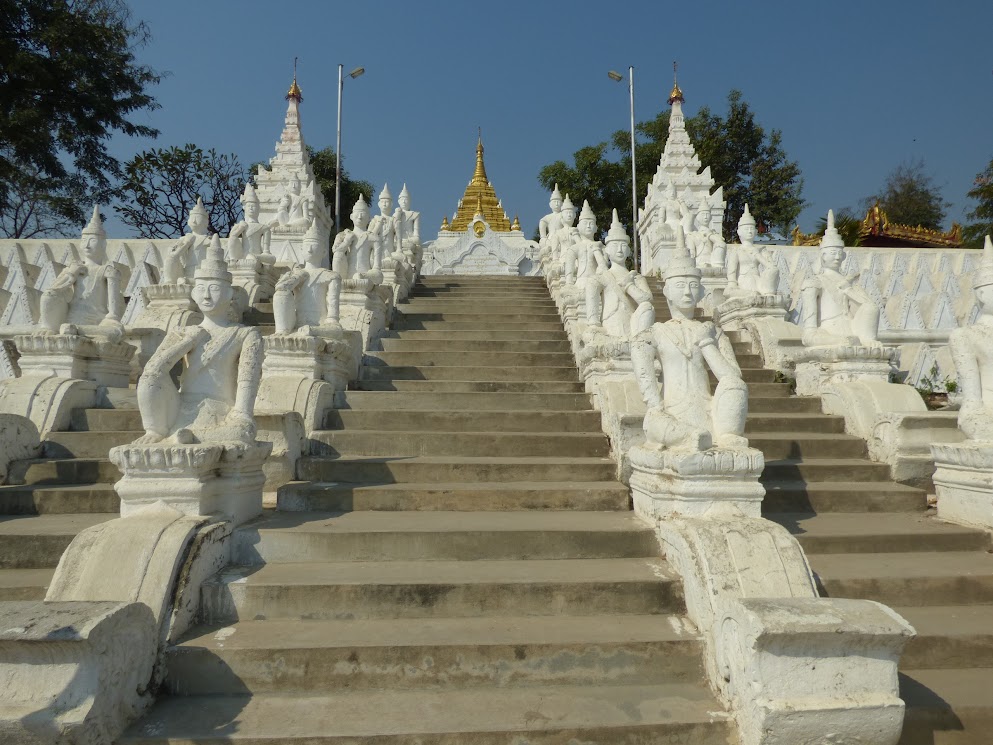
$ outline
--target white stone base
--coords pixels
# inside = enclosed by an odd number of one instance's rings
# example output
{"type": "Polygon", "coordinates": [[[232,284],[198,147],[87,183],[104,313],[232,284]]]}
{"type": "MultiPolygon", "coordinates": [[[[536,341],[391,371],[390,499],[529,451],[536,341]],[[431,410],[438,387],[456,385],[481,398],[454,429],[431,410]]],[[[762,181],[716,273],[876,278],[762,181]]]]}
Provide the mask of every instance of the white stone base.
{"type": "Polygon", "coordinates": [[[936,468],[933,478],[937,496],[938,517],[949,521],[993,530],[993,442],[978,442],[970,440],[962,443],[933,445],[932,450],[936,468]]]}
{"type": "Polygon", "coordinates": [[[378,349],[379,340],[386,328],[393,309],[392,302],[392,288],[376,285],[366,279],[344,280],[340,301],[339,319],[343,328],[350,331],[357,331],[361,334],[363,351],[378,349]]]}
{"type": "Polygon", "coordinates": [[[738,449],[712,448],[701,451],[680,451],[667,449],[655,443],[633,447],[628,453],[632,470],[630,481],[635,512],[652,521],[671,516],[702,516],[737,515],[759,518],[765,490],[759,481],[764,465],[764,458],[761,452],[753,448],[738,449]]]}
{"type": "Polygon", "coordinates": [[[899,349],[882,347],[852,346],[833,346],[829,347],[806,347],[796,355],[796,371],[797,395],[808,396],[820,395],[828,384],[862,381],[890,382],[890,374],[895,370],[899,360],[899,349]]]}
{"type": "Polygon", "coordinates": [[[272,450],[272,443],[257,442],[250,445],[237,443],[124,445],[110,449],[110,459],[125,475],[114,486],[121,499],[121,515],[125,517],[159,501],[186,515],[211,515],[237,524],[253,518],[261,513],[263,488],[265,481],[262,465],[272,450]]]}
{"type": "Polygon", "coordinates": [[[328,381],[336,391],[345,389],[349,381],[357,378],[360,356],[355,353],[361,342],[360,332],[347,332],[341,331],[338,338],[292,334],[274,334],[264,337],[265,353],[263,364],[263,379],[267,376],[301,377],[307,379],[328,381]]]}
{"type": "Polygon", "coordinates": [[[53,375],[58,377],[87,380],[106,387],[128,387],[130,378],[130,363],[136,349],[125,342],[102,341],[98,339],[76,335],[45,334],[15,336],[14,341],[19,354],[18,364],[24,377],[53,375]]]}
{"type": "Polygon", "coordinates": [[[23,375],[17,378],[5,380],[0,384],[0,413],[13,414],[30,420],[36,429],[38,435],[42,440],[49,432],[68,430],[72,410],[78,408],[94,408],[98,401],[98,385],[92,381],[47,375],[23,375]]]}
{"type": "Polygon", "coordinates": [[[788,299],[784,294],[773,294],[763,295],[758,293],[750,295],[741,295],[727,298],[714,310],[714,322],[726,331],[745,330],[747,322],[753,322],[760,319],[766,319],[783,321],[787,317],[788,299]]]}

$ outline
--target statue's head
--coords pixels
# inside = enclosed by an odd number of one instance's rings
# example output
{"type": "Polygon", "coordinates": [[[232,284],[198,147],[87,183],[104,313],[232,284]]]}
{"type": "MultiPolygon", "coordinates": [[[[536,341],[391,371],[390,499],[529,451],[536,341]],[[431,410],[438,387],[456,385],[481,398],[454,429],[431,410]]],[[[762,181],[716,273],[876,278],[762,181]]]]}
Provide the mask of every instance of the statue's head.
{"type": "Polygon", "coordinates": [[[81,252],[83,260],[98,264],[105,264],[107,242],[106,233],[103,227],[98,205],[94,205],[92,216],[89,222],[82,232],[81,243],[81,252]]]}
{"type": "Polygon", "coordinates": [[[368,204],[366,203],[362,194],[360,194],[358,199],[352,209],[350,216],[351,221],[356,229],[363,230],[367,228],[371,218],[370,210],[368,204]]]}
{"type": "Polygon", "coordinates": [[[198,267],[194,276],[194,286],[190,295],[206,318],[226,318],[233,295],[232,276],[228,270],[221,246],[219,237],[215,232],[205,258],[198,267]]]}
{"type": "Polygon", "coordinates": [[[572,227],[574,224],[577,216],[576,209],[569,197],[567,194],[561,205],[561,209],[559,213],[562,227],[572,227]]]}
{"type": "Polygon", "coordinates": [[[206,235],[209,227],[209,216],[202,202],[202,198],[198,197],[196,204],[189,214],[187,224],[193,233],[199,235],[206,235]]]}
{"type": "Polygon", "coordinates": [[[587,200],[584,200],[583,209],[579,216],[578,229],[579,234],[586,240],[593,240],[596,233],[596,218],[587,200]]]}
{"type": "Polygon", "coordinates": [[[821,266],[839,272],[845,257],[845,248],[843,239],[835,226],[833,210],[829,210],[825,232],[820,243],[820,260],[821,266]]]}
{"type": "Polygon", "coordinates": [[[392,206],[393,202],[391,193],[387,184],[385,184],[378,198],[378,204],[381,214],[386,215],[390,214],[392,211],[392,206]]]}
{"type": "Polygon", "coordinates": [[[260,211],[260,203],[254,188],[251,183],[247,183],[241,199],[246,220],[253,221],[257,219],[260,211]]]}
{"type": "Polygon", "coordinates": [[[663,293],[670,306],[691,316],[698,303],[703,299],[704,293],[700,270],[686,248],[684,231],[681,225],[676,228],[676,246],[663,273],[664,282],[663,293]]]}
{"type": "Polygon", "coordinates": [[[297,174],[293,173],[289,186],[290,190],[293,195],[299,195],[301,191],[302,186],[297,174]]]}
{"type": "Polygon", "coordinates": [[[738,222],[737,231],[740,242],[749,244],[753,242],[757,234],[756,222],[754,218],[750,213],[747,202],[744,207],[744,211],[738,222]]]}
{"type": "Polygon", "coordinates": [[[405,183],[404,182],[402,190],[398,197],[399,206],[405,211],[409,211],[411,206],[411,199],[405,183]]]}
{"type": "Polygon", "coordinates": [[[612,265],[625,266],[627,260],[631,255],[631,250],[629,238],[623,226],[620,222],[616,207],[612,212],[612,223],[608,231],[605,244],[606,254],[612,265]]]}
{"type": "Polygon", "coordinates": [[[559,213],[563,205],[563,199],[559,190],[558,184],[556,183],[553,191],[550,197],[549,205],[553,213],[559,213]]]}
{"type": "Polygon", "coordinates": [[[712,211],[709,203],[705,199],[701,201],[695,217],[695,224],[698,229],[702,228],[709,227],[712,216],[712,211]]]}
{"type": "Polygon", "coordinates": [[[303,237],[303,246],[307,262],[319,266],[323,265],[327,256],[327,247],[315,218],[303,237]]]}

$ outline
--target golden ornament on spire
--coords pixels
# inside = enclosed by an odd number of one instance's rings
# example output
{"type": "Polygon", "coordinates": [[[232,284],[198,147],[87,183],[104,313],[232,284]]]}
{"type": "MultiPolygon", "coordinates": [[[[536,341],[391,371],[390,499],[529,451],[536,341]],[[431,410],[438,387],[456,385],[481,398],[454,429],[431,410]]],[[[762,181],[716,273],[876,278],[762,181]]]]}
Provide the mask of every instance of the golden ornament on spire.
{"type": "Polygon", "coordinates": [[[521,227],[519,222],[519,218],[516,214],[514,220],[511,226],[511,230],[516,231],[520,231],[521,227]]]}
{"type": "Polygon", "coordinates": [[[669,97],[668,102],[670,106],[674,104],[677,101],[684,104],[685,100],[677,81],[677,73],[678,63],[674,61],[673,63],[674,77],[674,84],[669,97]]]}
{"type": "Polygon", "coordinates": [[[476,212],[480,212],[493,231],[508,232],[512,229],[507,215],[500,206],[500,202],[486,174],[484,159],[484,150],[480,130],[477,142],[475,169],[471,180],[467,186],[456,215],[449,226],[442,225],[442,229],[457,232],[466,231],[473,221],[476,212]]]}
{"type": "Polygon", "coordinates": [[[298,103],[303,100],[302,91],[297,82],[297,59],[295,56],[294,61],[294,72],[292,84],[285,98],[288,100],[292,99],[297,101],[298,103]]]}

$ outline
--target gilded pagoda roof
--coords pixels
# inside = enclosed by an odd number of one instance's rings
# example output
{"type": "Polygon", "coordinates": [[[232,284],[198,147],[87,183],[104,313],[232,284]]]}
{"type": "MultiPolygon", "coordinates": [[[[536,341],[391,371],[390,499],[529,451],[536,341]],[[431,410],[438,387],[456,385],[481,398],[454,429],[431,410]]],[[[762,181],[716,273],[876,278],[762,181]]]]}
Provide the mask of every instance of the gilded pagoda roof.
{"type": "Polygon", "coordinates": [[[476,162],[474,172],[461,201],[457,213],[450,224],[441,226],[443,231],[462,232],[468,230],[477,212],[481,211],[485,220],[493,231],[502,232],[511,232],[511,223],[486,174],[484,159],[484,150],[480,135],[476,149],[476,162]]]}
{"type": "MultiPolygon", "coordinates": [[[[878,202],[868,211],[861,223],[859,233],[860,245],[922,247],[960,247],[962,243],[962,227],[954,222],[950,231],[944,232],[919,226],[910,226],[892,223],[878,202]]],[[[821,236],[817,234],[805,234],[800,232],[799,227],[795,227],[791,235],[794,246],[819,246],[821,236]]]]}

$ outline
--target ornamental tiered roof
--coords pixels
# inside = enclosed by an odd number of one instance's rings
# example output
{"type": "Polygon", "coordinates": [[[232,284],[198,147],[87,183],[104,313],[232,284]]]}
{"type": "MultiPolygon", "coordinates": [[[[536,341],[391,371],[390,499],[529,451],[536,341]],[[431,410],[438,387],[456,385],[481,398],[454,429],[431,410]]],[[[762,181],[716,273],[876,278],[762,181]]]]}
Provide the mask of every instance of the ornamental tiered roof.
{"type": "MultiPolygon", "coordinates": [[[[962,246],[962,227],[957,223],[953,223],[951,229],[946,232],[931,229],[921,226],[911,226],[891,223],[878,201],[868,211],[860,226],[859,235],[860,245],[870,245],[878,247],[943,247],[954,248],[962,246]]],[[[821,236],[817,234],[803,234],[797,225],[791,235],[793,246],[812,246],[819,245],[821,236]]]]}
{"type": "Polygon", "coordinates": [[[512,230],[511,222],[486,174],[484,159],[484,150],[480,135],[477,143],[475,170],[462,198],[455,216],[449,225],[442,224],[442,230],[453,232],[462,232],[468,230],[478,210],[482,212],[484,219],[489,225],[491,230],[499,232],[508,232],[512,230]]]}

